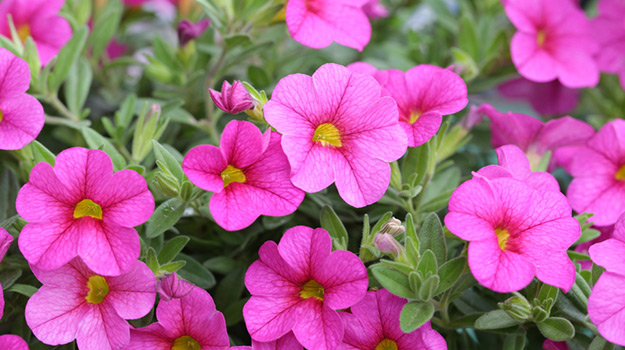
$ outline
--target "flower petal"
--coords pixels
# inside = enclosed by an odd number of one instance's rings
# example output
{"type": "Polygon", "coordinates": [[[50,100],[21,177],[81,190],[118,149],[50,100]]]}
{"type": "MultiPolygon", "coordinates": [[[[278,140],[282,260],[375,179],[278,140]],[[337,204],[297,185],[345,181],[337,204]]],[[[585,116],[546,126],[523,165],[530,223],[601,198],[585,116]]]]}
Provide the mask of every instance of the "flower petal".
{"type": "Polygon", "coordinates": [[[118,315],[125,319],[137,319],[142,317],[149,313],[153,306],[156,296],[156,280],[152,271],[142,261],[136,261],[135,263],[127,273],[117,276],[106,278],[110,291],[105,300],[114,307],[118,315]]]}
{"type": "MultiPolygon", "coordinates": [[[[368,285],[368,280],[367,271],[361,260],[353,253],[339,250],[331,253],[325,261],[325,264],[318,270],[312,270],[312,278],[324,287],[324,305],[334,310],[345,309],[353,305],[363,298],[367,291],[368,285]]],[[[319,265],[312,265],[316,267],[319,265]]]]}
{"type": "Polygon", "coordinates": [[[224,187],[224,182],[221,175],[228,165],[219,148],[212,145],[200,145],[191,149],[183,159],[182,167],[186,175],[192,183],[207,191],[216,192],[222,191],[224,187]]]}
{"type": "Polygon", "coordinates": [[[306,348],[310,349],[327,350],[336,349],[341,342],[344,334],[344,328],[341,318],[337,312],[327,307],[321,302],[313,298],[309,298],[302,303],[298,308],[298,321],[293,328],[293,332],[298,341],[306,348]]]}
{"type": "Polygon", "coordinates": [[[588,313],[592,321],[597,327],[601,335],[610,342],[621,345],[625,345],[625,328],[622,327],[625,322],[625,276],[616,274],[609,272],[604,272],[594,286],[588,302],[588,313]]]}
{"type": "Polygon", "coordinates": [[[80,237],[78,245],[78,253],[87,265],[95,272],[99,274],[111,276],[119,275],[129,270],[135,263],[141,251],[139,237],[135,229],[119,226],[88,217],[85,217],[77,220],[77,224],[73,226],[80,237]]]}

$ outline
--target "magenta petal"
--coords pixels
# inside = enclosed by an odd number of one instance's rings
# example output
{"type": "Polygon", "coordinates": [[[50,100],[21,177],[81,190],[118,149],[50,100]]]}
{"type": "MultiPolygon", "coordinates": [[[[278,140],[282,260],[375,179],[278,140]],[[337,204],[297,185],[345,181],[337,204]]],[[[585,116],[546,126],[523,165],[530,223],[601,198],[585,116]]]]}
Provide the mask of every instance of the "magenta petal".
{"type": "Polygon", "coordinates": [[[281,350],[285,349],[294,350],[302,350],[303,348],[301,344],[297,340],[292,332],[290,332],[285,335],[276,341],[270,342],[259,342],[252,340],[252,346],[249,350],[266,350],[281,350]]]}
{"type": "Polygon", "coordinates": [[[109,184],[104,187],[93,200],[101,205],[103,214],[103,221],[108,221],[124,227],[132,227],[141,225],[149,219],[154,210],[154,200],[153,196],[149,190],[145,179],[135,171],[126,169],[114,173],[110,180],[109,184]]]}
{"type": "Polygon", "coordinates": [[[60,267],[68,262],[73,258],[78,255],[78,246],[81,234],[72,221],[65,223],[28,223],[22,230],[18,238],[18,245],[22,254],[32,264],[44,269],[55,269],[60,267]]]}
{"type": "Polygon", "coordinates": [[[239,169],[247,167],[257,161],[261,154],[262,150],[262,135],[259,129],[253,123],[234,120],[227,124],[223,132],[220,143],[220,148],[227,163],[239,169]]]}
{"type": "Polygon", "coordinates": [[[220,226],[229,231],[233,231],[240,230],[252,224],[261,214],[256,208],[261,203],[255,203],[257,190],[250,185],[233,182],[226,187],[223,191],[213,194],[209,203],[210,212],[215,220],[220,226]]]}
{"type": "Polygon", "coordinates": [[[511,43],[511,57],[520,74],[524,77],[532,81],[539,82],[547,82],[557,78],[556,70],[557,64],[553,57],[545,50],[537,46],[536,35],[529,34],[525,32],[517,32],[513,37],[511,43]]]}
{"type": "Polygon", "coordinates": [[[264,112],[267,122],[279,132],[283,134],[298,135],[312,138],[315,126],[321,123],[320,116],[317,92],[316,92],[312,77],[302,74],[292,74],[280,80],[274,89],[271,100],[266,103],[264,107],[264,112]],[[296,122],[292,122],[295,118],[296,122]]]}
{"type": "Polygon", "coordinates": [[[317,192],[331,185],[335,180],[334,164],[341,161],[342,156],[340,152],[334,149],[330,149],[314,143],[309,139],[287,135],[283,135],[282,140],[282,145],[285,152],[289,158],[290,165],[292,169],[291,178],[293,184],[304,191],[311,193],[317,192]]]}
{"type": "Polygon", "coordinates": [[[114,308],[106,303],[103,303],[97,306],[90,306],[85,314],[83,320],[80,324],[76,336],[77,345],[81,349],[85,349],[112,350],[124,348],[128,343],[130,338],[130,325],[115,312],[114,308]]]}
{"type": "Polygon", "coordinates": [[[314,229],[304,226],[296,226],[286,231],[280,241],[278,248],[280,255],[290,267],[294,270],[297,275],[304,276],[311,276],[311,271],[321,271],[332,250],[332,241],[327,231],[321,228],[314,229]]]}
{"type": "Polygon", "coordinates": [[[76,220],[74,227],[80,236],[80,240],[78,244],[78,252],[80,256],[84,261],[94,272],[104,275],[118,275],[126,272],[134,265],[140,254],[140,244],[139,237],[135,229],[119,226],[115,224],[111,224],[87,217],[76,220]]]}
{"type": "Polygon", "coordinates": [[[403,335],[397,342],[398,347],[402,348],[411,346],[413,344],[420,344],[424,350],[447,350],[447,345],[444,337],[436,331],[432,329],[429,322],[419,328],[415,331],[411,333],[403,335]]]}
{"type": "Polygon", "coordinates": [[[337,158],[337,162],[333,164],[334,168],[336,186],[339,193],[346,203],[354,207],[359,208],[375,203],[382,197],[388,188],[390,181],[391,170],[390,166],[387,162],[367,156],[366,153],[360,152],[353,152],[345,153],[343,158],[337,158]]]}
{"type": "Polygon", "coordinates": [[[442,120],[442,115],[437,111],[430,112],[427,112],[420,116],[418,120],[413,125],[404,121],[400,121],[400,124],[403,128],[408,138],[408,147],[416,147],[422,145],[433,137],[440,127],[442,120]]]}
{"type": "Polygon", "coordinates": [[[17,350],[29,350],[28,344],[20,337],[16,335],[9,334],[0,336],[0,348],[4,349],[17,350]]]}
{"type": "Polygon", "coordinates": [[[468,104],[466,84],[459,75],[448,69],[430,65],[419,65],[405,72],[406,86],[410,93],[418,95],[419,106],[422,112],[428,112],[435,111],[442,115],[449,115],[461,111],[468,104]]]}
{"type": "Polygon", "coordinates": [[[20,95],[28,90],[31,77],[30,76],[30,70],[26,61],[16,56],[7,49],[2,48],[0,51],[0,97],[4,99],[11,97],[20,95]]]}
{"type": "Polygon", "coordinates": [[[90,150],[78,147],[74,147],[63,151],[57,155],[54,169],[57,177],[67,188],[77,191],[80,199],[100,198],[101,192],[105,190],[113,173],[113,166],[110,157],[104,152],[100,150],[90,150]]]}
{"type": "Polygon", "coordinates": [[[368,63],[364,62],[355,62],[348,65],[347,66],[348,70],[349,68],[351,72],[363,74],[374,76],[378,71],[378,69],[372,65],[368,63]]]}
{"type": "Polygon", "coordinates": [[[169,332],[158,323],[154,323],[149,326],[137,329],[133,328],[130,329],[130,340],[126,350],[144,350],[148,349],[153,350],[171,350],[173,340],[175,339],[169,332]]]}
{"type": "Polygon", "coordinates": [[[43,108],[39,101],[30,95],[24,94],[13,96],[0,100],[0,110],[3,115],[2,121],[0,123],[0,149],[13,150],[20,149],[35,139],[39,134],[43,127],[45,120],[43,108]]]}
{"type": "Polygon", "coordinates": [[[324,287],[324,305],[334,310],[344,309],[350,307],[361,299],[365,295],[368,285],[368,278],[366,268],[360,259],[353,253],[346,251],[333,251],[325,261],[325,265],[319,270],[312,270],[312,278],[324,287]]]}
{"type": "Polygon", "coordinates": [[[182,167],[189,180],[199,187],[207,191],[216,192],[220,192],[224,187],[224,182],[221,175],[228,165],[219,148],[212,145],[200,145],[191,149],[183,159],[182,167]]]}
{"type": "Polygon", "coordinates": [[[625,276],[616,274],[609,272],[604,272],[596,283],[590,296],[588,304],[588,313],[593,323],[596,324],[599,331],[602,336],[609,341],[619,345],[625,345],[625,329],[622,324],[625,324],[625,276]]]}
{"type": "Polygon", "coordinates": [[[175,272],[161,279],[159,283],[159,293],[162,300],[169,301],[174,298],[181,298],[186,296],[194,289],[194,285],[184,280],[178,278],[177,274],[175,272]]]}
{"type": "Polygon", "coordinates": [[[338,313],[314,298],[310,298],[301,303],[298,314],[299,319],[293,328],[293,332],[298,341],[306,348],[310,349],[327,350],[336,349],[341,342],[344,334],[344,328],[341,318],[338,313]]]}
{"type": "Polygon", "coordinates": [[[609,271],[615,273],[625,275],[625,242],[617,239],[608,239],[608,240],[592,245],[589,249],[589,253],[593,262],[605,268],[609,271]]]}
{"type": "Polygon", "coordinates": [[[1,262],[9,248],[14,239],[12,235],[8,233],[5,229],[1,228],[0,229],[0,262],[1,262]]]}
{"type": "Polygon", "coordinates": [[[107,277],[107,281],[110,291],[105,300],[110,303],[115,309],[118,315],[125,319],[137,319],[146,315],[153,307],[156,295],[156,280],[154,275],[150,269],[142,261],[137,261],[128,272],[122,275],[113,277],[107,277]]]}
{"type": "Polygon", "coordinates": [[[491,120],[492,138],[492,143],[493,147],[498,147],[509,144],[514,144],[526,152],[543,125],[541,121],[528,115],[517,113],[502,113],[489,105],[485,104],[480,106],[479,111],[485,114],[491,120]]]}
{"type": "Polygon", "coordinates": [[[276,340],[290,331],[296,323],[301,322],[301,319],[296,322],[296,318],[299,313],[296,306],[303,301],[299,296],[252,296],[248,301],[243,308],[243,314],[246,326],[253,340],[264,342],[276,340]]]}
{"type": "Polygon", "coordinates": [[[76,196],[59,181],[54,172],[53,168],[47,163],[42,162],[35,165],[31,171],[28,183],[23,186],[18,193],[16,201],[16,208],[18,213],[26,220],[32,222],[63,221],[72,217],[74,209],[73,203],[79,200],[76,196]]]}
{"type": "Polygon", "coordinates": [[[294,271],[290,264],[282,258],[278,249],[278,245],[272,241],[268,241],[263,244],[259,250],[259,254],[260,260],[256,261],[249,267],[245,277],[245,284],[252,295],[284,295],[289,294],[298,295],[300,289],[299,285],[305,283],[309,277],[305,272],[309,270],[299,271],[294,271]]]}
{"type": "Polygon", "coordinates": [[[3,290],[1,284],[0,286],[0,319],[2,319],[4,313],[4,309],[5,303],[3,290]]]}

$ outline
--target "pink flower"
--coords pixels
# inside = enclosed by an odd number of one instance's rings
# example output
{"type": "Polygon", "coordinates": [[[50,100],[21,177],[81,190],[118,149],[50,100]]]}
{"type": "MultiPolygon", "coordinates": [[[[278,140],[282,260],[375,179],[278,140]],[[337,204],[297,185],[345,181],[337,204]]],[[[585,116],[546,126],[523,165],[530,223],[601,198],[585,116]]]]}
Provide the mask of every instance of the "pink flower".
{"type": "Polygon", "coordinates": [[[416,147],[428,141],[438,130],[442,121],[442,116],[459,112],[468,104],[467,93],[467,88],[462,78],[450,70],[430,65],[418,65],[405,72],[393,69],[384,71],[377,71],[374,67],[362,62],[356,62],[347,67],[354,72],[373,75],[383,88],[382,96],[390,96],[397,102],[399,110],[399,122],[407,134],[409,147],[416,147]]]}
{"type": "Polygon", "coordinates": [[[237,114],[250,109],[254,107],[254,104],[249,93],[240,81],[234,81],[232,85],[226,81],[223,82],[221,92],[211,89],[209,91],[211,98],[218,108],[228,113],[237,114]]]}
{"type": "Polygon", "coordinates": [[[371,36],[371,26],[362,6],[369,0],[289,0],[286,6],[286,24],[293,39],[304,45],[317,49],[325,48],[333,42],[362,51],[369,41],[371,36]]]}
{"type": "Polygon", "coordinates": [[[106,53],[109,59],[113,60],[121,56],[129,50],[128,46],[122,43],[115,39],[112,39],[109,43],[106,48],[106,53]]]}
{"type": "Polygon", "coordinates": [[[260,215],[275,216],[285,216],[295,211],[304,198],[304,192],[294,186],[289,179],[290,169],[287,159],[280,146],[280,135],[269,130],[264,135],[250,122],[232,120],[225,128],[221,140],[221,149],[211,145],[199,145],[190,150],[184,158],[182,166],[185,173],[192,182],[202,189],[216,193],[211,198],[209,205],[211,213],[218,224],[227,230],[233,231],[242,229],[252,224],[260,215]]]}
{"type": "Polygon", "coordinates": [[[588,304],[588,313],[592,321],[597,327],[599,332],[604,338],[613,343],[625,346],[625,306],[625,215],[618,218],[612,238],[596,244],[590,247],[589,252],[594,263],[606,269],[593,288],[588,304]]]}
{"type": "Polygon", "coordinates": [[[512,38],[511,47],[511,54],[513,62],[520,74],[527,79],[537,82],[547,82],[558,78],[563,85],[571,88],[590,87],[595,86],[599,80],[599,71],[592,55],[598,51],[598,46],[591,35],[589,22],[581,9],[569,0],[507,0],[505,7],[507,16],[518,30],[512,38]]]}
{"type": "Polygon", "coordinates": [[[188,295],[192,291],[195,286],[189,282],[184,280],[180,280],[175,272],[159,280],[157,280],[157,288],[162,300],[167,301],[176,298],[182,298],[188,295]]]}
{"type": "Polygon", "coordinates": [[[89,269],[78,257],[70,262],[57,270],[42,270],[31,265],[34,274],[43,285],[28,301],[25,311],[26,322],[37,338],[44,343],[51,345],[66,344],[76,339],[78,347],[83,350],[108,350],[123,348],[130,340],[130,326],[124,319],[137,319],[143,317],[152,309],[156,295],[156,280],[150,269],[142,262],[136,260],[128,272],[114,277],[102,276],[89,269]]]}
{"type": "Polygon", "coordinates": [[[20,337],[16,335],[12,335],[8,334],[9,335],[0,335],[0,349],[15,350],[29,350],[28,344],[20,337]]]}
{"type": "Polygon", "coordinates": [[[399,124],[396,103],[391,97],[380,97],[381,87],[372,77],[354,73],[342,66],[335,64],[324,64],[312,76],[293,74],[282,79],[275,88],[271,100],[264,106],[266,121],[283,135],[282,146],[291,166],[291,179],[294,185],[308,192],[317,192],[335,183],[341,197],[351,206],[360,207],[374,203],[383,196],[390,182],[390,162],[399,159],[406,151],[406,137],[399,124]]]}
{"type": "Polygon", "coordinates": [[[193,287],[192,291],[185,297],[168,301],[160,301],[156,310],[156,315],[158,322],[142,328],[131,329],[130,342],[126,350],[144,350],[197,349],[224,350],[229,348],[229,343],[224,316],[221,312],[216,311],[215,305],[209,293],[198,287],[193,287]]]}
{"type": "MultiPolygon", "coordinates": [[[[9,248],[14,239],[12,235],[10,235],[7,231],[0,227],[0,262],[1,262],[9,248]]],[[[0,284],[0,319],[2,318],[5,304],[3,294],[3,290],[0,284]]],[[[0,344],[2,344],[1,342],[0,340],[0,344]]]]}
{"type": "Polygon", "coordinates": [[[210,19],[204,19],[194,23],[186,19],[184,19],[179,22],[178,27],[178,34],[179,42],[181,46],[185,46],[188,42],[198,37],[207,29],[210,24],[210,19]]]}
{"type": "Polygon", "coordinates": [[[6,37],[11,38],[8,16],[10,14],[20,39],[23,43],[29,35],[32,37],[37,48],[41,64],[45,66],[53,57],[57,55],[60,49],[68,42],[72,35],[72,30],[67,20],[64,17],[57,15],[66,0],[6,0],[0,3],[0,34],[6,37]]]}
{"type": "Polygon", "coordinates": [[[449,212],[445,218],[445,223],[451,232],[461,238],[470,242],[468,248],[468,263],[473,274],[479,283],[496,292],[505,293],[519,290],[527,286],[535,276],[541,281],[568,291],[575,281],[575,268],[566,251],[581,235],[580,225],[571,215],[571,209],[564,196],[560,192],[548,190],[535,190],[523,182],[515,179],[505,178],[487,179],[477,173],[472,180],[467,181],[455,190],[450,199],[449,212]]]}
{"type": "Polygon", "coordinates": [[[599,16],[592,20],[591,25],[594,36],[601,48],[597,53],[596,58],[599,69],[603,72],[618,74],[621,85],[625,90],[625,27],[623,24],[625,21],[625,3],[620,0],[602,0],[598,2],[599,16]]]}
{"type": "Polygon", "coordinates": [[[111,158],[103,151],[76,147],[65,150],[57,156],[54,168],[46,163],[39,163],[31,170],[29,182],[20,189],[16,202],[17,211],[28,223],[21,231],[18,242],[21,252],[30,264],[46,270],[59,268],[76,256],[80,256],[87,266],[98,274],[107,275],[119,275],[131,268],[139,256],[140,250],[139,236],[133,227],[145,223],[154,210],[154,200],[143,177],[133,170],[123,170],[113,173],[111,158]]]}
{"type": "Polygon", "coordinates": [[[543,342],[543,346],[542,349],[545,350],[569,350],[569,348],[566,342],[557,342],[547,339],[543,342]]]}
{"type": "Polygon", "coordinates": [[[419,349],[436,350],[446,350],[447,346],[444,338],[437,332],[433,330],[428,322],[413,332],[405,333],[401,330],[399,321],[401,311],[407,300],[396,296],[383,289],[376,292],[371,291],[359,302],[351,307],[351,313],[344,312],[340,313],[342,319],[345,326],[345,336],[342,343],[337,350],[363,350],[384,349],[407,350],[419,349]]]}
{"type": "Polygon", "coordinates": [[[384,5],[380,4],[380,0],[368,0],[362,8],[365,13],[370,19],[375,20],[381,18],[388,17],[389,13],[388,9],[384,5]]]}
{"type": "Polygon", "coordinates": [[[544,116],[553,116],[565,114],[574,110],[578,104],[580,99],[580,89],[571,89],[564,86],[557,80],[544,83],[538,83],[522,78],[517,78],[504,83],[498,86],[498,91],[504,96],[511,99],[522,100],[528,100],[535,111],[544,116]]]}
{"type": "Polygon", "coordinates": [[[243,315],[249,332],[253,340],[264,342],[276,340],[292,330],[298,341],[306,348],[322,350],[336,349],[343,337],[344,331],[343,324],[339,315],[335,310],[348,308],[358,302],[366,293],[368,282],[366,268],[357,256],[347,251],[332,251],[332,241],[326,230],[297,226],[286,231],[278,245],[272,241],[266,242],[259,250],[260,259],[251,265],[246,274],[245,283],[252,296],[243,308],[243,315]]]}
{"type": "Polygon", "coordinates": [[[484,104],[479,107],[479,112],[485,114],[491,121],[491,143],[494,148],[509,144],[517,145],[527,156],[533,169],[537,166],[547,151],[552,151],[550,169],[561,166],[567,170],[573,157],[577,152],[595,132],[589,124],[568,116],[554,119],[544,123],[538,119],[525,114],[508,112],[503,114],[490,105],[484,104]]]}
{"type": "MultiPolygon", "coordinates": [[[[17,57],[6,49],[0,48],[0,75],[2,79],[0,83],[0,149],[11,150],[20,149],[35,139],[42,129],[45,121],[43,108],[37,99],[25,93],[28,89],[30,84],[30,71],[26,62],[22,59],[17,57]]],[[[7,1],[0,4],[1,8],[7,1]]]]}
{"type": "Polygon", "coordinates": [[[537,190],[543,190],[560,191],[559,185],[557,181],[551,174],[544,172],[532,172],[527,158],[521,149],[514,145],[505,145],[496,149],[499,165],[491,165],[484,167],[476,173],[490,179],[502,178],[503,177],[514,178],[523,181],[531,187],[537,190]]]}
{"type": "Polygon", "coordinates": [[[260,342],[252,340],[252,346],[239,346],[230,348],[230,350],[302,350],[303,348],[301,344],[297,340],[292,332],[288,332],[288,333],[277,340],[268,342],[260,342]]]}
{"type": "Polygon", "coordinates": [[[589,212],[595,214],[591,219],[595,225],[605,226],[614,224],[622,213],[625,212],[625,201],[621,200],[625,197],[625,121],[617,119],[604,125],[599,132],[587,141],[586,146],[579,149],[572,160],[569,171],[574,178],[568,187],[567,194],[572,207],[577,213],[589,212]]]}

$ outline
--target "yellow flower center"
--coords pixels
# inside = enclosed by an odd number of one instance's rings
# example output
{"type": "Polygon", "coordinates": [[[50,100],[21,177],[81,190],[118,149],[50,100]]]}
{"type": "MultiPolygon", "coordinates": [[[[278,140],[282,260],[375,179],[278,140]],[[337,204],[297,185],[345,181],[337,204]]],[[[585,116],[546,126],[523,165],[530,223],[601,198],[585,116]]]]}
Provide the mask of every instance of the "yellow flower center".
{"type": "Polygon", "coordinates": [[[245,174],[239,169],[231,165],[228,165],[226,169],[222,171],[221,176],[224,182],[224,188],[228,186],[231,182],[245,183],[246,179],[245,174]]]}
{"type": "Polygon", "coordinates": [[[375,347],[375,350],[398,350],[398,348],[397,343],[393,340],[387,338],[383,340],[375,347]]]}
{"type": "Polygon", "coordinates": [[[201,348],[200,344],[194,339],[186,335],[176,338],[171,348],[171,350],[200,350],[201,348]]]}
{"type": "Polygon", "coordinates": [[[4,117],[4,115],[2,111],[0,109],[0,121],[1,123],[4,117]]]}
{"type": "Polygon", "coordinates": [[[410,125],[411,124],[413,124],[419,119],[423,112],[420,110],[418,109],[412,112],[411,112],[409,120],[410,125]]]}
{"type": "Polygon", "coordinates": [[[620,180],[625,180],[625,164],[618,169],[618,170],[615,175],[615,179],[620,180]]]}
{"type": "Polygon", "coordinates": [[[510,234],[506,229],[496,228],[498,229],[495,229],[496,236],[497,234],[498,242],[499,246],[502,251],[506,250],[507,244],[510,234]]]}
{"type": "Polygon", "coordinates": [[[93,304],[99,304],[103,302],[104,298],[108,295],[109,291],[109,287],[104,277],[97,275],[95,275],[90,277],[87,284],[89,291],[86,297],[87,302],[93,304]]]}
{"type": "Polygon", "coordinates": [[[89,199],[84,199],[77,204],[74,211],[73,216],[75,219],[87,216],[102,220],[102,210],[101,206],[89,199]]]}
{"type": "Polygon", "coordinates": [[[544,30],[539,30],[537,33],[537,38],[536,38],[538,47],[542,47],[543,46],[546,39],[546,34],[544,30]]]}
{"type": "Polygon", "coordinates": [[[313,297],[319,300],[323,301],[324,292],[324,288],[320,284],[314,280],[310,280],[305,283],[300,291],[300,298],[307,299],[313,297]]]}
{"type": "Polygon", "coordinates": [[[17,32],[18,36],[22,43],[24,43],[29,36],[31,36],[30,26],[26,24],[22,25],[17,29],[17,32]]]}
{"type": "Polygon", "coordinates": [[[321,142],[321,145],[325,147],[331,146],[340,147],[342,146],[341,140],[341,136],[339,131],[333,124],[325,123],[318,126],[315,130],[312,140],[315,141],[321,142]]]}

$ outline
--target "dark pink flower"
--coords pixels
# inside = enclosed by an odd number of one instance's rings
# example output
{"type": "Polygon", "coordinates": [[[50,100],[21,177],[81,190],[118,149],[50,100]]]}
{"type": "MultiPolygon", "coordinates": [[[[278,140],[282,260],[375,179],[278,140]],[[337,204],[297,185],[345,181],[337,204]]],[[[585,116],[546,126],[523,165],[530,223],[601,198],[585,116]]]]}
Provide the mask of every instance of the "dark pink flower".
{"type": "Polygon", "coordinates": [[[163,350],[180,349],[197,350],[201,349],[212,350],[225,350],[229,348],[229,343],[224,316],[221,312],[216,311],[215,305],[209,293],[198,287],[193,287],[192,291],[187,296],[169,301],[160,301],[156,310],[156,317],[158,322],[142,328],[132,329],[130,333],[130,342],[126,350],[163,350]]]}
{"type": "Polygon", "coordinates": [[[0,34],[11,39],[11,34],[8,19],[8,15],[10,14],[20,39],[24,42],[28,36],[32,37],[36,45],[40,60],[42,65],[46,65],[70,39],[72,35],[72,30],[67,20],[58,14],[66,0],[5,0],[0,3],[0,34]]]}
{"type": "Polygon", "coordinates": [[[498,91],[504,96],[511,99],[528,100],[535,111],[544,116],[556,116],[568,113],[574,110],[578,104],[580,99],[580,89],[571,89],[564,86],[557,80],[544,83],[538,83],[522,78],[518,78],[509,81],[498,86],[498,91]]]}
{"type": "Polygon", "coordinates": [[[334,41],[342,45],[362,51],[369,41],[371,36],[371,26],[362,6],[369,0],[288,0],[286,7],[286,24],[293,39],[304,45],[317,49],[327,47],[334,41]]]}
{"type": "Polygon", "coordinates": [[[225,81],[223,83],[221,92],[211,89],[209,90],[211,98],[218,108],[228,113],[236,114],[245,111],[254,107],[254,104],[249,93],[240,81],[234,81],[231,86],[229,82],[225,81]]]}
{"type": "Polygon", "coordinates": [[[400,313],[407,301],[390,293],[384,289],[368,292],[362,300],[350,308],[351,313],[341,312],[341,317],[345,326],[345,335],[342,343],[337,350],[384,350],[388,349],[399,350],[412,350],[416,349],[431,350],[446,350],[447,346],[444,338],[437,332],[433,330],[428,322],[413,332],[405,333],[400,329],[400,313]]]}
{"type": "Polygon", "coordinates": [[[542,349],[545,350],[569,350],[569,348],[566,342],[556,342],[548,339],[543,342],[543,346],[542,349]]]}
{"type": "Polygon", "coordinates": [[[289,178],[290,170],[288,161],[280,146],[281,135],[270,130],[263,135],[258,128],[249,122],[232,120],[226,127],[221,138],[221,148],[210,145],[199,145],[190,150],[184,158],[182,166],[185,173],[192,182],[202,189],[213,192],[209,205],[211,213],[218,224],[227,230],[240,230],[252,224],[260,215],[275,216],[285,216],[295,211],[304,198],[304,192],[294,186],[289,178]]]}
{"type": "Polygon", "coordinates": [[[20,337],[16,335],[12,335],[8,334],[9,335],[0,335],[0,349],[13,350],[29,350],[28,344],[20,337]]]}
{"type": "Polygon", "coordinates": [[[302,350],[303,348],[301,344],[297,340],[292,332],[288,332],[288,333],[277,340],[268,342],[259,342],[252,339],[252,346],[239,346],[230,348],[230,350],[302,350]]]}
{"type": "Polygon", "coordinates": [[[194,23],[186,19],[184,19],[179,22],[178,27],[178,35],[180,46],[184,46],[190,41],[198,37],[207,29],[210,24],[210,19],[204,19],[194,23]]]}
{"type": "Polygon", "coordinates": [[[100,275],[89,269],[78,257],[56,270],[42,270],[31,265],[34,274],[43,285],[28,301],[25,311],[26,322],[37,338],[45,344],[56,345],[68,343],[75,339],[80,350],[110,350],[124,348],[130,339],[130,326],[125,319],[137,319],[143,317],[152,309],[156,295],[156,280],[150,269],[142,262],[136,261],[126,273],[113,277],[100,275]]]}
{"type": "Polygon", "coordinates": [[[618,0],[602,0],[598,2],[599,15],[591,22],[593,33],[601,48],[597,53],[596,58],[599,69],[604,72],[609,73],[618,74],[621,85],[625,90],[625,24],[625,2],[618,0]]]}
{"type": "Polygon", "coordinates": [[[127,169],[113,173],[113,167],[110,157],[103,151],[76,147],[65,150],[58,155],[54,167],[44,162],[38,163],[31,171],[29,181],[19,191],[16,202],[17,213],[29,223],[21,230],[18,242],[21,252],[30,264],[46,270],[59,268],[79,255],[90,269],[101,275],[118,275],[126,271],[134,265],[141,251],[139,237],[134,227],[142,224],[150,217],[154,209],[154,199],[144,178],[135,171],[127,169]]]}
{"type": "Polygon", "coordinates": [[[511,54],[514,64],[521,75],[529,80],[537,82],[548,82],[558,78],[563,85],[571,88],[590,87],[595,86],[599,80],[599,71],[592,55],[598,50],[598,45],[591,35],[589,22],[583,11],[569,0],[506,0],[505,10],[508,17],[518,30],[512,38],[511,47],[511,54]]]}
{"type": "Polygon", "coordinates": [[[259,250],[260,259],[251,265],[246,274],[245,283],[252,296],[243,308],[243,314],[249,333],[254,341],[269,342],[277,339],[292,331],[299,342],[308,349],[329,350],[336,349],[343,338],[344,330],[342,321],[336,310],[348,308],[358,302],[366,293],[368,282],[366,268],[357,256],[347,251],[332,251],[332,241],[326,230],[297,226],[286,231],[278,245],[272,241],[266,242],[259,250]]]}

